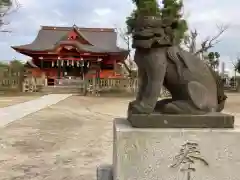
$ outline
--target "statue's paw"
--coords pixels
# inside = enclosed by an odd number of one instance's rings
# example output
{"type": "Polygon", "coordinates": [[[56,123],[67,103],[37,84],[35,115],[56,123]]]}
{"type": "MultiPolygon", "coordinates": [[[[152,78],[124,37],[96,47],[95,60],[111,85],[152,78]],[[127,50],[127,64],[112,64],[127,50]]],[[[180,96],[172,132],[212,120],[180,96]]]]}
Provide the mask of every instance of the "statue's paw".
{"type": "Polygon", "coordinates": [[[135,101],[130,101],[132,102],[128,103],[132,105],[140,103],[138,100],[133,100],[135,101]]]}
{"type": "Polygon", "coordinates": [[[128,108],[129,110],[133,108],[132,107],[136,104],[139,104],[140,102],[136,100],[129,102],[128,108]]]}
{"type": "Polygon", "coordinates": [[[139,109],[142,109],[140,108],[139,108],[137,104],[139,103],[135,101],[133,101],[129,103],[128,110],[128,116],[130,116],[132,114],[139,114],[139,109]]]}
{"type": "Polygon", "coordinates": [[[135,114],[144,114],[144,107],[143,107],[139,104],[133,104],[132,109],[132,113],[135,114]]]}
{"type": "Polygon", "coordinates": [[[148,114],[152,113],[154,108],[151,107],[147,105],[145,105],[141,102],[135,101],[134,102],[130,102],[129,104],[128,111],[128,115],[133,114],[148,114]]]}

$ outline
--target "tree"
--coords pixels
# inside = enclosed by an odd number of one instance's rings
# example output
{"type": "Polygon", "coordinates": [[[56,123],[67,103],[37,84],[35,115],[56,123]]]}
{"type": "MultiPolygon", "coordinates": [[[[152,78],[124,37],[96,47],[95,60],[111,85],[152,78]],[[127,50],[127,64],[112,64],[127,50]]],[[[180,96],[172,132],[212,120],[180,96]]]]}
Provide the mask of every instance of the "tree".
{"type": "Polygon", "coordinates": [[[7,68],[8,66],[9,65],[5,63],[0,61],[0,68],[7,68]]]}
{"type": "Polygon", "coordinates": [[[4,25],[5,24],[3,20],[3,17],[5,17],[7,13],[10,9],[12,5],[12,1],[10,0],[0,0],[0,27],[4,25]]]}
{"type": "Polygon", "coordinates": [[[235,73],[233,81],[234,81],[234,86],[236,86],[237,91],[240,92],[240,79],[238,78],[237,77],[237,73],[240,73],[240,57],[237,57],[237,58],[236,62],[232,63],[234,67],[234,71],[235,73]]]}
{"type": "Polygon", "coordinates": [[[238,58],[235,66],[235,70],[236,72],[240,73],[240,58],[238,58]]]}
{"type": "Polygon", "coordinates": [[[197,42],[197,38],[199,34],[195,28],[195,30],[191,30],[184,38],[184,40],[183,44],[189,51],[190,52],[196,54],[194,55],[199,55],[205,53],[210,49],[214,47],[214,46],[221,41],[219,39],[229,27],[228,25],[217,25],[218,32],[214,36],[210,37],[210,36],[205,38],[201,43],[201,46],[198,50],[196,46],[197,42]]]}
{"type": "MultiPolygon", "coordinates": [[[[4,21],[4,17],[5,17],[10,14],[11,14],[17,10],[19,9],[20,5],[18,1],[19,0],[0,0],[0,28],[4,27],[2,26],[9,24],[4,21]]],[[[0,32],[10,32],[7,30],[0,30],[0,32]]]]}
{"type": "Polygon", "coordinates": [[[182,0],[164,0],[162,1],[163,7],[161,10],[161,13],[162,19],[169,18],[170,18],[174,19],[175,33],[174,32],[175,37],[175,41],[178,45],[183,40],[185,36],[185,32],[188,30],[188,26],[186,20],[185,21],[182,17],[183,15],[181,11],[183,7],[183,3],[182,0]]]}
{"type": "Polygon", "coordinates": [[[133,2],[136,6],[136,10],[135,8],[129,17],[128,16],[126,22],[129,34],[132,34],[134,29],[134,24],[136,19],[139,15],[146,16],[157,16],[163,18],[161,19],[171,18],[174,20],[173,27],[175,30],[174,35],[175,33],[175,37],[176,43],[179,43],[184,38],[185,32],[186,32],[188,28],[187,23],[183,18],[182,20],[182,15],[181,11],[183,6],[182,0],[163,0],[162,2],[163,6],[161,9],[160,7],[157,1],[158,0],[133,0],[133,2]]]}
{"type": "Polygon", "coordinates": [[[9,64],[9,73],[10,77],[17,77],[18,81],[18,86],[19,90],[22,90],[22,83],[24,80],[24,75],[25,69],[24,64],[20,61],[16,59],[13,59],[9,64]]]}
{"type": "Polygon", "coordinates": [[[129,67],[124,61],[123,64],[130,76],[131,76],[132,72],[132,69],[133,63],[131,59],[131,40],[132,38],[130,34],[128,34],[126,29],[118,28],[116,28],[116,30],[118,34],[125,44],[126,44],[127,48],[127,49],[129,53],[127,58],[129,62],[129,67]]]}
{"type": "Polygon", "coordinates": [[[237,75],[238,72],[239,74],[240,66],[240,57],[238,56],[237,55],[236,61],[232,61],[232,64],[234,68],[234,79],[236,79],[237,75]]]}
{"type": "Polygon", "coordinates": [[[130,15],[131,16],[127,17],[126,22],[128,31],[128,34],[132,34],[132,33],[134,29],[134,25],[135,21],[139,15],[154,16],[160,16],[160,9],[157,1],[155,0],[132,0],[136,7],[130,15]]]}
{"type": "Polygon", "coordinates": [[[10,62],[10,66],[12,69],[17,71],[17,72],[22,70],[24,68],[24,64],[20,61],[15,59],[14,60],[10,62]]]}
{"type": "Polygon", "coordinates": [[[209,52],[208,55],[208,61],[207,62],[211,68],[215,71],[216,69],[217,67],[218,69],[219,63],[220,54],[217,52],[209,52]]]}
{"type": "Polygon", "coordinates": [[[194,32],[192,29],[188,35],[185,35],[184,40],[183,42],[185,47],[190,51],[188,52],[195,53],[196,51],[196,42],[198,34],[197,30],[195,28],[194,32]]]}
{"type": "Polygon", "coordinates": [[[5,7],[10,7],[12,5],[12,1],[10,0],[0,0],[0,8],[3,9],[5,7]]]}
{"type": "Polygon", "coordinates": [[[201,49],[198,50],[195,54],[197,55],[201,53],[206,52],[211,48],[215,46],[215,45],[221,41],[219,39],[222,35],[229,27],[228,25],[220,25],[222,26],[217,26],[218,28],[218,32],[215,36],[211,37],[209,37],[205,38],[205,39],[201,44],[201,49]]]}

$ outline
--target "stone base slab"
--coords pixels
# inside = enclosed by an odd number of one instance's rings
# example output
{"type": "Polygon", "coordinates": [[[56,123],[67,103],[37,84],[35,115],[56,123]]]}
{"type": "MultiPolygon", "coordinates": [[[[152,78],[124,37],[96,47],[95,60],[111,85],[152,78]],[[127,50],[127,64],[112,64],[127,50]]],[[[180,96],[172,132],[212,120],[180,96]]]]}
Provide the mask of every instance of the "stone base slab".
{"type": "Polygon", "coordinates": [[[114,126],[113,165],[114,180],[178,180],[182,179],[187,180],[189,175],[191,179],[198,180],[239,180],[240,174],[240,145],[239,141],[240,137],[240,127],[237,126],[233,129],[179,129],[169,129],[133,128],[126,119],[114,119],[114,126]]]}
{"type": "Polygon", "coordinates": [[[234,126],[234,116],[226,114],[220,113],[207,113],[209,114],[199,115],[182,115],[160,114],[133,114],[129,115],[128,120],[131,124],[133,127],[142,128],[233,128],[234,126]]]}

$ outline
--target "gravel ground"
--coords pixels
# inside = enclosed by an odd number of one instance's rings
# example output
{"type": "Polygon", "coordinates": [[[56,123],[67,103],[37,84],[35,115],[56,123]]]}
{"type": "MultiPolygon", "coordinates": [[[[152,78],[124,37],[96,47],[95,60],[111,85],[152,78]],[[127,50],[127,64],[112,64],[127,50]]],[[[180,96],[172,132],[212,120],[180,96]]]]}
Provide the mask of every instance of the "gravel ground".
{"type": "MultiPolygon", "coordinates": [[[[96,167],[103,163],[112,163],[112,121],[114,117],[125,117],[127,105],[129,99],[125,98],[102,98],[73,96],[57,104],[27,116],[10,124],[1,130],[0,135],[0,180],[87,180],[91,180],[95,179],[96,167]]],[[[240,95],[230,94],[228,103],[226,107],[227,112],[235,113],[240,113],[240,95]]]]}

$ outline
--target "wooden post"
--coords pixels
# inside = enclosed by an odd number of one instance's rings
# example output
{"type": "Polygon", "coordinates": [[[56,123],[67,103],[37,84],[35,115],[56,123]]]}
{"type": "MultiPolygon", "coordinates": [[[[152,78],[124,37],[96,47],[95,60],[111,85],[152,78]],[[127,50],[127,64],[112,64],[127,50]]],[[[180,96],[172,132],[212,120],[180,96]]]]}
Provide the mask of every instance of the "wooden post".
{"type": "Polygon", "coordinates": [[[41,69],[43,69],[43,59],[41,59],[41,69]]]}
{"type": "Polygon", "coordinates": [[[58,79],[60,79],[61,75],[61,67],[60,60],[57,60],[58,70],[58,79]]]}
{"type": "Polygon", "coordinates": [[[61,60],[64,62],[62,62],[63,64],[62,73],[63,71],[63,76],[65,76],[66,69],[65,64],[65,60],[61,60]]]}
{"type": "Polygon", "coordinates": [[[116,76],[117,72],[117,64],[115,59],[114,61],[114,76],[116,76]]]}
{"type": "Polygon", "coordinates": [[[102,59],[100,58],[97,59],[96,73],[96,77],[98,88],[100,84],[100,71],[101,67],[100,66],[102,59]]]}
{"type": "Polygon", "coordinates": [[[84,60],[81,60],[81,69],[82,79],[84,82],[85,77],[84,76],[84,60]]]}

